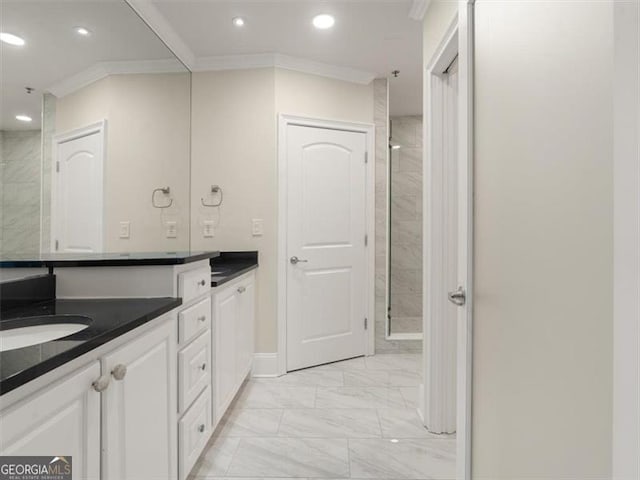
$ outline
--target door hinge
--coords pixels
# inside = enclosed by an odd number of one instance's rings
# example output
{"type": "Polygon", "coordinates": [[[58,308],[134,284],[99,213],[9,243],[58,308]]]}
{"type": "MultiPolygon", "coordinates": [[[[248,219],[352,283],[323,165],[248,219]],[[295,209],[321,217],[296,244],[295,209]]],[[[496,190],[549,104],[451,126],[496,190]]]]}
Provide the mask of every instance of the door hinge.
{"type": "Polygon", "coordinates": [[[364,239],[364,243],[365,247],[368,246],[368,235],[365,235],[364,239]]]}
{"type": "Polygon", "coordinates": [[[59,174],[60,170],[60,163],[58,160],[56,163],[56,172],[58,172],[59,174]]]}
{"type": "Polygon", "coordinates": [[[55,240],[55,250],[57,251],[59,248],[59,241],[57,240],[55,240]]]}
{"type": "Polygon", "coordinates": [[[368,318],[365,317],[364,320],[364,329],[367,330],[368,328],[368,318]]]}
{"type": "Polygon", "coordinates": [[[368,152],[365,152],[365,154],[364,159],[366,165],[368,162],[368,152]]]}

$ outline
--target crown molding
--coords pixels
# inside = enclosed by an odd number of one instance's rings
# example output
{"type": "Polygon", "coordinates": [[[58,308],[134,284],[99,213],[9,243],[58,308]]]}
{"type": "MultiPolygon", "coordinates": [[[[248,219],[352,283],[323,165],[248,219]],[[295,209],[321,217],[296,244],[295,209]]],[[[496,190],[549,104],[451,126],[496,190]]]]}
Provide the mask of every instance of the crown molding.
{"type": "Polygon", "coordinates": [[[184,65],[175,59],[168,59],[166,60],[128,61],[116,62],[100,62],[47,88],[46,90],[59,98],[63,97],[104,78],[110,75],[123,74],[147,74],[170,73],[182,73],[186,72],[184,65]]]}
{"type": "Polygon", "coordinates": [[[188,69],[192,70],[196,60],[195,55],[180,36],[150,0],[125,0],[129,5],[137,14],[155,33],[167,46],[173,53],[188,69]]]}
{"type": "Polygon", "coordinates": [[[422,21],[431,2],[431,0],[413,0],[410,9],[408,17],[414,20],[422,21]]]}
{"type": "Polygon", "coordinates": [[[235,55],[205,57],[197,58],[192,71],[197,72],[232,70],[259,68],[279,68],[311,74],[359,84],[368,84],[376,77],[376,73],[361,70],[318,62],[312,60],[275,53],[235,55]]]}

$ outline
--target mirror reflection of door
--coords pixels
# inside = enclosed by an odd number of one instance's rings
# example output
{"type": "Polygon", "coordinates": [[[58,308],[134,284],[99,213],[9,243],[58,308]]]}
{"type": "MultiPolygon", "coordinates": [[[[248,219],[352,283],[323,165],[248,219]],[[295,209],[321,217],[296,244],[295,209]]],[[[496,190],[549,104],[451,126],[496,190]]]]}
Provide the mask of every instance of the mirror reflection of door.
{"type": "Polygon", "coordinates": [[[52,173],[52,239],[51,251],[61,253],[70,253],[101,252],[103,247],[103,186],[105,131],[106,120],[96,125],[77,130],[69,134],[57,136],[54,143],[55,153],[55,167],[52,173]]]}

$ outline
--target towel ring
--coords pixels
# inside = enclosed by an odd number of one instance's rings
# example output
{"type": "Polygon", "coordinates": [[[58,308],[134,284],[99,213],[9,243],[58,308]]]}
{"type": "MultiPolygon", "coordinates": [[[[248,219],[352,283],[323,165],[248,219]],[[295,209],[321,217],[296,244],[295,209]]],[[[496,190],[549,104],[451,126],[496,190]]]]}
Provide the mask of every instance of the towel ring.
{"type": "Polygon", "coordinates": [[[152,205],[154,208],[165,209],[171,207],[173,203],[173,199],[171,197],[169,203],[165,205],[162,205],[156,204],[155,198],[157,192],[160,192],[165,195],[170,195],[170,187],[166,186],[168,187],[154,189],[152,193],[152,205]]]}
{"type": "Polygon", "coordinates": [[[211,188],[210,194],[213,195],[217,193],[219,193],[220,197],[219,201],[216,203],[212,203],[210,204],[205,202],[204,198],[201,198],[201,204],[205,207],[220,207],[223,201],[223,192],[221,187],[217,185],[212,185],[211,188]]]}

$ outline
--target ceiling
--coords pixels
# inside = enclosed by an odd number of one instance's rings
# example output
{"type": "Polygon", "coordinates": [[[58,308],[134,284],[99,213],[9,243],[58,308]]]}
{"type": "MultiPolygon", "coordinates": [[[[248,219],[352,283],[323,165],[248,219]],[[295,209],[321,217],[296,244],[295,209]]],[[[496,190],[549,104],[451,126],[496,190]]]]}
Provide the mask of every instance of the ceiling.
{"type": "Polygon", "coordinates": [[[16,130],[40,129],[42,93],[51,86],[100,62],[170,59],[174,58],[170,51],[124,1],[107,0],[13,1],[1,0],[0,5],[0,31],[13,33],[25,39],[26,45],[19,47],[0,42],[0,82],[0,129],[16,130]],[[82,25],[91,31],[91,36],[81,37],[73,29],[82,25]],[[20,114],[26,114],[34,120],[29,123],[19,122],[14,117],[20,114]],[[32,94],[26,94],[26,86],[36,89],[32,94]]]}
{"type": "Polygon", "coordinates": [[[197,61],[203,58],[236,55],[276,53],[369,72],[376,77],[388,77],[390,81],[390,107],[392,115],[413,115],[422,113],[422,22],[409,17],[414,2],[410,0],[344,0],[332,1],[310,0],[239,0],[233,1],[211,0],[202,1],[188,0],[152,0],[157,10],[197,61]],[[328,30],[317,30],[311,25],[312,17],[320,13],[330,13],[336,18],[335,26],[328,30]],[[232,19],[237,16],[244,17],[246,24],[240,28],[233,26],[232,19]],[[394,70],[401,71],[397,79],[390,73],[394,70]]]}

